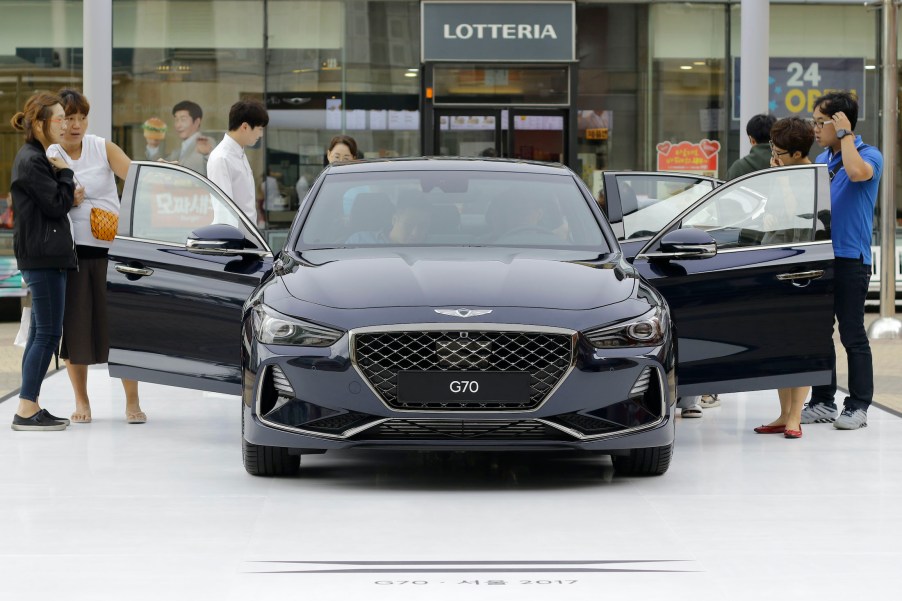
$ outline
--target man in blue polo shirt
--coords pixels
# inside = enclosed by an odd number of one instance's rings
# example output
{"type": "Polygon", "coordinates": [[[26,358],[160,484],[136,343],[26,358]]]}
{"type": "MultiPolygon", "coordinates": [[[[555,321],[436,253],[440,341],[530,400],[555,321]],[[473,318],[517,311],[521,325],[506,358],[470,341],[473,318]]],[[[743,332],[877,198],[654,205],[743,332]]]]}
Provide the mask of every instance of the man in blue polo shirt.
{"type": "Polygon", "coordinates": [[[831,235],[835,258],[835,287],[834,308],[841,340],[848,357],[849,396],[845,398],[842,413],[838,416],[834,397],[837,389],[834,353],[832,384],[813,387],[811,400],[802,413],[802,423],[834,422],[834,427],[843,430],[859,429],[867,426],[867,411],[873,396],[873,371],[871,350],[864,326],[864,307],[871,271],[871,246],[874,213],[880,178],[883,167],[883,158],[879,150],[864,143],[853,131],[857,123],[858,103],[850,93],[838,92],[824,95],[816,100],[813,114],[816,142],[826,150],[817,157],[816,162],[827,164],[831,180],[831,235]]]}

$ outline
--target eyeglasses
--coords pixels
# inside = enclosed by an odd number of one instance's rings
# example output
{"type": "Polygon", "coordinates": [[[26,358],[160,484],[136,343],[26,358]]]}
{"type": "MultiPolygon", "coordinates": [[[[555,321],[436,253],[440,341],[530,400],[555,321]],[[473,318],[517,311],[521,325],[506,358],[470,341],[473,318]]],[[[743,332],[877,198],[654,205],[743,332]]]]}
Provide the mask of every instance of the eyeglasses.
{"type": "Polygon", "coordinates": [[[822,129],[825,125],[830,124],[834,123],[833,122],[832,120],[812,120],[811,122],[812,126],[816,129],[822,129]]]}
{"type": "Polygon", "coordinates": [[[787,155],[792,154],[788,151],[778,151],[773,142],[770,142],[770,147],[772,155],[775,158],[783,155],[787,155]]]}
{"type": "Polygon", "coordinates": [[[47,120],[51,123],[58,124],[64,123],[65,119],[61,118],[57,117],[59,118],[51,118],[47,120]]]}

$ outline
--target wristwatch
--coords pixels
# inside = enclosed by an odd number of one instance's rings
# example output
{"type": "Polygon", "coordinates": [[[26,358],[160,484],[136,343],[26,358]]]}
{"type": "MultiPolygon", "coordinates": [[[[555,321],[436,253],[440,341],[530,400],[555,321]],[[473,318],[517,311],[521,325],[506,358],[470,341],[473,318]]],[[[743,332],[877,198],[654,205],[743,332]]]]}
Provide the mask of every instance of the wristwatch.
{"type": "Polygon", "coordinates": [[[836,135],[837,139],[841,139],[847,135],[851,134],[852,132],[848,130],[844,129],[837,129],[836,131],[836,135]]]}

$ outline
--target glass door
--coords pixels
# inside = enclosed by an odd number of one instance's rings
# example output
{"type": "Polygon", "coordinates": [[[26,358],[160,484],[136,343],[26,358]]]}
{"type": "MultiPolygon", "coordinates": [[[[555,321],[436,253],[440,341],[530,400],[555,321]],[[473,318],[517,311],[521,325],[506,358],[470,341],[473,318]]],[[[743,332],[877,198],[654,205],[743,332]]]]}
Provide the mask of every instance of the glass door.
{"type": "Polygon", "coordinates": [[[501,111],[494,109],[445,109],[436,111],[435,118],[436,129],[434,155],[439,156],[488,157],[505,156],[501,139],[501,111]]]}
{"type": "Polygon", "coordinates": [[[507,156],[518,159],[567,164],[566,150],[567,146],[567,127],[566,110],[524,110],[510,109],[510,125],[506,128],[510,133],[507,156]]]}
{"type": "Polygon", "coordinates": [[[491,157],[510,158],[567,164],[567,115],[565,110],[540,110],[497,108],[475,109],[436,109],[436,122],[434,156],[491,157]]]}

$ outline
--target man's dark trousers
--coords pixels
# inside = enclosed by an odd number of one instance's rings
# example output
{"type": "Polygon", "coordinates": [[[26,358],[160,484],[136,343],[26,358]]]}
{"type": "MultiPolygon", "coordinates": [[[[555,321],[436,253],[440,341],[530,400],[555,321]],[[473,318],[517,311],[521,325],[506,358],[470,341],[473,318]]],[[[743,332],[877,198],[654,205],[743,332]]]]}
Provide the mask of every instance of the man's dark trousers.
{"type": "MultiPolygon", "coordinates": [[[[871,403],[873,395],[873,367],[871,350],[864,325],[864,307],[872,266],[863,263],[862,259],[852,259],[837,257],[835,261],[834,282],[835,286],[834,301],[834,310],[839,329],[840,338],[848,357],[848,369],[849,395],[845,400],[845,405],[854,409],[862,409],[866,411],[871,403]]],[[[832,377],[830,385],[813,386],[810,405],[823,404],[835,408],[834,398],[837,388],[835,351],[831,346],[832,362],[832,377]]]]}

